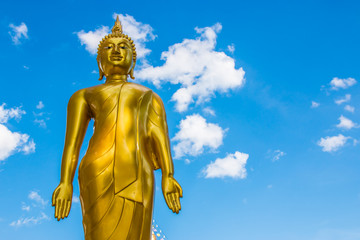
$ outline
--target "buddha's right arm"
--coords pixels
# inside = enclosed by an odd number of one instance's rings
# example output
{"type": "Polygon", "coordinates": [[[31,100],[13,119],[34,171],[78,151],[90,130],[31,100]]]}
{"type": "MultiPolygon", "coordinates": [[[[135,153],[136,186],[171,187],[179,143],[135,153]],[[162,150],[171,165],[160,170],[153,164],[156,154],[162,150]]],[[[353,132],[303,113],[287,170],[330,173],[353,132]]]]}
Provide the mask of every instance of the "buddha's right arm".
{"type": "Polygon", "coordinates": [[[68,106],[67,121],[65,143],[62,160],[61,173],[61,178],[60,182],[63,183],[69,184],[73,182],[74,176],[78,161],[80,149],[85,135],[88,124],[91,118],[89,108],[84,95],[85,91],[86,90],[82,89],[73,94],[69,101],[68,106]]]}
{"type": "Polygon", "coordinates": [[[73,190],[72,184],[78,161],[80,149],[86,132],[87,126],[90,120],[89,108],[84,96],[84,89],[77,92],[70,98],[68,106],[67,122],[65,142],[61,170],[61,177],[59,186],[54,191],[52,199],[52,205],[55,206],[55,218],[59,220],[68,216],[71,206],[73,190]]]}

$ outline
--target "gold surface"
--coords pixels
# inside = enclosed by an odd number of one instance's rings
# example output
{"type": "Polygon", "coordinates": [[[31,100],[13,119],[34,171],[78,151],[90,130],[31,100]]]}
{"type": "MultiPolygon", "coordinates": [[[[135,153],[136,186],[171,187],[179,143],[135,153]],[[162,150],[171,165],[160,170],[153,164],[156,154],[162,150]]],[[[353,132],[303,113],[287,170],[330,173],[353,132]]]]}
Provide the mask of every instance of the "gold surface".
{"type": "Polygon", "coordinates": [[[68,216],[72,202],[74,174],[78,163],[79,153],[85,134],[90,119],[94,119],[94,132],[85,155],[81,161],[79,168],[80,199],[82,208],[84,232],[86,240],[103,240],[107,239],[128,240],[150,240],[154,193],[154,175],[153,171],[160,168],[162,172],[162,189],[165,200],[169,208],[175,213],[179,213],[181,207],[179,198],[182,197],[182,189],[173,176],[174,170],[171,154],[165,111],[161,98],[149,89],[138,84],[127,82],[128,74],[132,79],[136,58],[135,45],[129,37],[123,34],[120,22],[117,18],[111,34],[107,35],[99,44],[97,61],[99,66],[100,79],[106,76],[106,82],[100,85],[79,90],[69,99],[65,143],[62,161],[60,183],[53,193],[52,203],[55,208],[55,217],[58,221],[68,216]]]}

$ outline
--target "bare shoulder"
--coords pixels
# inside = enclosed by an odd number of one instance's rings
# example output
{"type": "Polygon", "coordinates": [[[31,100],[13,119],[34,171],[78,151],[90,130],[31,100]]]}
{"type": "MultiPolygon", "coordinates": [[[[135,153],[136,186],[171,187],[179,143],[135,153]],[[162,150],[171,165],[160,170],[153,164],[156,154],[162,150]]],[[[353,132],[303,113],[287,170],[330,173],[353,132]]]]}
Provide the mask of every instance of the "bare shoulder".
{"type": "Polygon", "coordinates": [[[85,100],[86,87],[85,89],[81,89],[75,92],[71,97],[69,101],[69,104],[73,102],[77,102],[83,100],[85,100]]]}
{"type": "Polygon", "coordinates": [[[72,95],[75,96],[81,97],[87,102],[91,102],[91,99],[93,99],[93,96],[105,90],[107,89],[105,88],[111,88],[111,85],[100,84],[98,85],[94,85],[96,86],[89,87],[79,90],[72,95]]]}
{"type": "Polygon", "coordinates": [[[97,92],[102,90],[104,87],[104,85],[102,84],[95,86],[81,89],[75,92],[71,97],[69,101],[69,104],[73,102],[79,102],[83,101],[84,102],[88,102],[87,100],[91,98],[91,94],[92,95],[97,92]]]}
{"type": "Polygon", "coordinates": [[[100,84],[98,85],[97,85],[90,87],[79,90],[79,91],[83,91],[83,94],[86,96],[92,96],[90,95],[95,94],[100,91],[101,91],[106,88],[109,87],[110,87],[110,85],[100,84]]]}

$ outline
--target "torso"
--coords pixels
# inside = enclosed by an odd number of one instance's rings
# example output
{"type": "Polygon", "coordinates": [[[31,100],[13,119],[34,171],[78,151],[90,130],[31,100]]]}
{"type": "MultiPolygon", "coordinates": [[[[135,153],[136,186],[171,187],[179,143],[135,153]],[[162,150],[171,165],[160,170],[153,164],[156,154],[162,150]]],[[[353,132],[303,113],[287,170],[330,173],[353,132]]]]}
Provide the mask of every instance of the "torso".
{"type": "MultiPolygon", "coordinates": [[[[85,89],[85,99],[89,106],[90,115],[94,120],[94,132],[89,144],[87,152],[81,162],[79,169],[79,181],[86,184],[102,174],[109,177],[99,179],[99,184],[103,181],[110,183],[112,177],[115,182],[115,194],[122,192],[127,197],[140,201],[142,197],[139,192],[130,189],[138,189],[137,182],[141,182],[139,178],[141,175],[141,157],[137,156],[139,145],[137,137],[138,105],[142,96],[147,92],[151,90],[143,86],[133,83],[126,82],[124,83],[108,83],[85,89]],[[131,188],[127,187],[132,184],[131,188]]],[[[144,152],[145,148],[140,150],[144,152]]]]}

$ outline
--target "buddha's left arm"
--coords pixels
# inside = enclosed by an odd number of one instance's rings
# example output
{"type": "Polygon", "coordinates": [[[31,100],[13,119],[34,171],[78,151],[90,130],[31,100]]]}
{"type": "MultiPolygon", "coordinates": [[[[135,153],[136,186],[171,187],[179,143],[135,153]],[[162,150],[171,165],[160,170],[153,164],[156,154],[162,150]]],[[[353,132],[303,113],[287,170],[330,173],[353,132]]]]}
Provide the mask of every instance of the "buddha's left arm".
{"type": "Polygon", "coordinates": [[[182,197],[182,191],[181,187],[173,177],[174,173],[174,168],[172,159],[171,154],[170,143],[168,135],[168,129],[167,125],[165,109],[162,101],[160,97],[153,92],[152,100],[149,111],[149,129],[151,140],[153,152],[160,167],[162,171],[162,188],[165,200],[167,204],[172,211],[177,213],[180,211],[181,207],[179,198],[182,197]]]}

